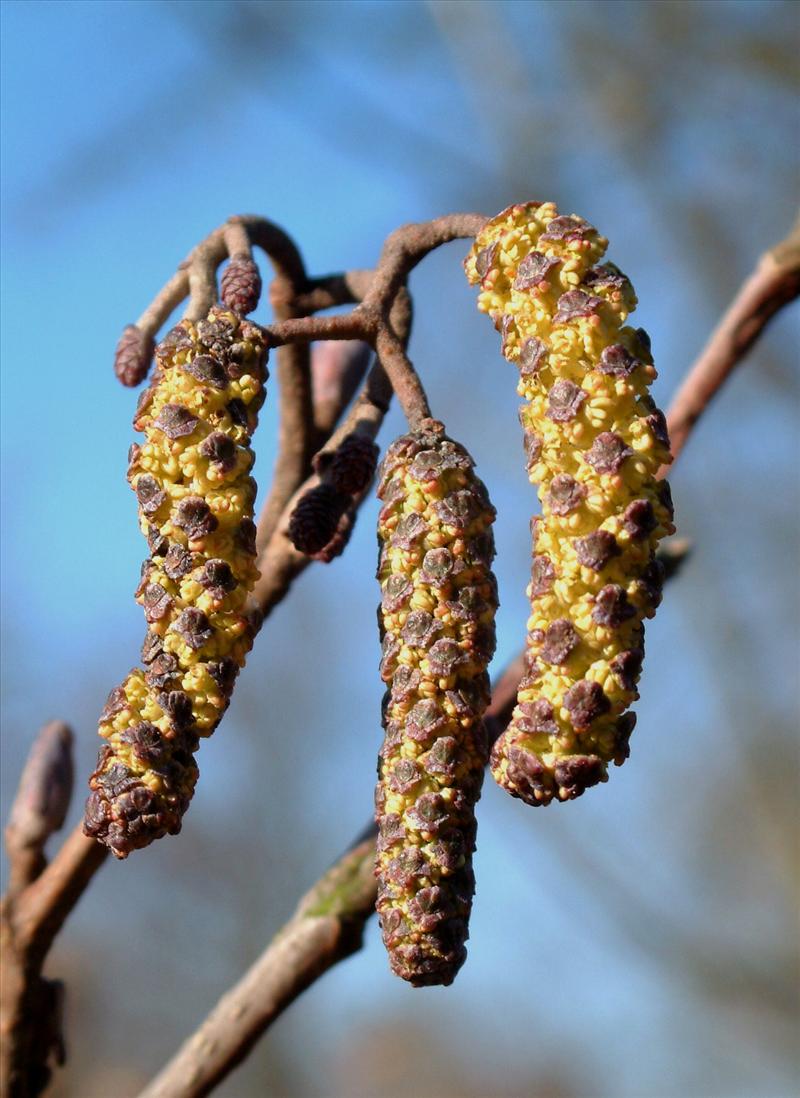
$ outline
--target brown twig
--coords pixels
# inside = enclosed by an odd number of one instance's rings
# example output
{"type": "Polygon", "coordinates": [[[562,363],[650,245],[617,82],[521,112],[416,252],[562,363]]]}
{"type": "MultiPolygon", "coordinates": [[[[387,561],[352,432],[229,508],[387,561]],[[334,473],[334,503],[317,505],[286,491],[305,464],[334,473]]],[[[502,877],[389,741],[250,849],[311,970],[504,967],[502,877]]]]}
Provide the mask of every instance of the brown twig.
{"type": "MultiPolygon", "coordinates": [[[[268,539],[287,501],[308,474],[315,443],[313,427],[313,404],[309,346],[307,341],[278,347],[276,357],[280,407],[278,451],[269,493],[262,513],[261,536],[268,539]]],[[[270,287],[270,298],[276,323],[296,320],[307,323],[306,319],[312,311],[298,302],[298,297],[307,289],[308,279],[302,259],[296,247],[287,248],[283,234],[274,226],[259,219],[250,221],[248,231],[249,238],[272,258],[276,275],[270,287]]],[[[276,347],[280,341],[271,340],[276,347]]]]}
{"type": "Polygon", "coordinates": [[[763,255],[752,273],[743,284],[712,334],[700,355],[686,376],[674,398],[667,417],[673,458],[681,452],[692,430],[726,380],[748,353],[773,316],[800,294],[800,217],[789,236],[781,243],[763,255]]]}
{"type": "Polygon", "coordinates": [[[416,428],[421,420],[431,415],[430,406],[421,381],[406,354],[405,344],[399,340],[391,322],[390,309],[399,289],[405,286],[410,273],[431,250],[453,240],[477,235],[487,218],[478,214],[457,214],[422,223],[413,223],[401,227],[387,238],[370,288],[363,300],[361,308],[374,322],[374,347],[395,391],[411,428],[416,428]]]}
{"type": "Polygon", "coordinates": [[[35,880],[45,867],[44,847],[49,836],[63,826],[72,791],[73,773],[71,748],[73,736],[70,728],[61,721],[54,721],[43,727],[34,741],[21,777],[5,833],[5,842],[10,864],[9,895],[13,897],[35,880]]]}
{"type": "Polygon", "coordinates": [[[58,1023],[60,995],[55,984],[42,978],[43,963],[54,937],[107,853],[76,829],[48,868],[43,849],[50,834],[62,827],[72,789],[71,730],[61,722],[53,722],[42,729],[31,748],[6,831],[6,843],[11,869],[9,890],[0,904],[0,930],[3,976],[0,994],[0,1094],[13,1098],[36,1094],[45,1086],[50,1076],[49,1060],[60,1062],[63,1050],[58,1023]]]}
{"type": "Polygon", "coordinates": [[[156,297],[144,311],[136,322],[138,328],[149,336],[154,337],[170,315],[189,294],[189,261],[187,260],[180,264],[176,273],[165,285],[156,297]]]}
{"type": "Polygon", "coordinates": [[[241,217],[231,217],[222,228],[226,252],[230,258],[238,255],[251,256],[251,240],[250,235],[241,217]]]}
{"type": "Polygon", "coordinates": [[[327,441],[343,412],[354,396],[367,370],[371,353],[368,344],[360,341],[330,341],[317,344],[312,350],[311,368],[316,450],[320,449],[327,441]]]}
{"type": "Polygon", "coordinates": [[[412,430],[416,429],[421,421],[431,416],[431,410],[426,393],[419,377],[410,361],[400,340],[387,327],[382,327],[377,333],[375,347],[378,358],[397,396],[404,413],[412,430]]]}
{"type": "MultiPolygon", "coordinates": [[[[316,472],[305,481],[287,503],[272,535],[267,542],[258,562],[261,575],[254,588],[253,597],[265,617],[283,598],[292,582],[311,562],[312,558],[296,549],[289,537],[289,522],[298,500],[321,482],[316,472]]],[[[388,409],[392,391],[380,362],[376,362],[372,367],[362,390],[347,416],[328,441],[328,446],[335,448],[341,440],[358,427],[361,432],[375,439],[388,409]]]]}
{"type": "MultiPolygon", "coordinates": [[[[259,565],[261,576],[255,587],[254,598],[262,613],[266,615],[284,596],[294,578],[308,566],[313,558],[296,549],[288,535],[290,518],[299,498],[319,484],[319,477],[312,473],[287,501],[277,523],[267,523],[265,514],[259,519],[257,543],[260,550],[259,565]]],[[[324,441],[332,449],[348,434],[358,428],[374,439],[388,410],[392,391],[382,367],[379,362],[372,368],[359,396],[339,428],[324,441]]],[[[349,300],[360,301],[369,290],[374,274],[370,270],[329,278],[327,293],[340,292],[349,300]]],[[[388,321],[402,346],[407,344],[410,334],[412,310],[410,298],[404,287],[399,288],[391,307],[388,321]]],[[[354,504],[353,515],[362,501],[363,497],[354,504]]],[[[345,405],[340,391],[338,399],[343,409],[345,405]]],[[[333,297],[334,304],[341,303],[333,297]]]]}
{"type": "Polygon", "coordinates": [[[267,1028],[301,992],[335,964],[361,948],[364,926],[375,905],[375,885],[373,873],[374,839],[359,843],[342,857],[300,902],[293,916],[239,983],[222,998],[210,1015],[165,1068],[142,1093],[141,1098],[191,1098],[207,1094],[243,1060],[267,1028]]]}
{"type": "MultiPolygon", "coordinates": [[[[253,597],[265,617],[285,595],[293,580],[308,566],[312,558],[296,549],[289,537],[289,522],[295,506],[300,497],[319,483],[319,477],[313,473],[287,502],[283,512],[271,535],[266,541],[258,563],[261,575],[255,586],[253,597]]],[[[350,433],[358,428],[372,438],[376,437],[389,406],[392,390],[380,360],[372,367],[360,394],[338,429],[330,436],[327,445],[333,449],[350,433]]],[[[401,286],[396,295],[389,316],[389,323],[401,346],[406,346],[409,337],[412,315],[411,300],[405,288],[401,286]]],[[[362,272],[359,277],[349,280],[347,291],[359,298],[367,292],[372,276],[372,272],[362,272]]],[[[263,537],[261,519],[259,525],[259,538],[263,537]]],[[[363,500],[356,502],[356,509],[363,500]]]]}

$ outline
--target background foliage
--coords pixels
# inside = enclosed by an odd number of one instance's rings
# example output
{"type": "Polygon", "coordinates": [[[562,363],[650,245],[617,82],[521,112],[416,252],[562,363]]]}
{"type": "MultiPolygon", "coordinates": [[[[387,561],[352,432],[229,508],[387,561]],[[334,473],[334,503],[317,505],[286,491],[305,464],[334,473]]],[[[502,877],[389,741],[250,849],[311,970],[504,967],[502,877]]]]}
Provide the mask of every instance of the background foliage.
{"type": "MultiPolygon", "coordinates": [[[[298,236],[311,271],[372,264],[382,238],[397,224],[463,208],[493,213],[511,201],[548,197],[592,220],[610,239],[609,257],[632,276],[661,374],[654,391],[662,406],[756,256],[786,233],[795,211],[798,18],[793,4],[772,2],[404,2],[151,3],[6,2],[3,8],[3,556],[4,802],[7,806],[31,735],[45,718],[63,716],[79,731],[78,770],[87,774],[97,752],[94,725],[107,691],[135,660],[143,625],[132,596],[144,550],[124,476],[133,400],[111,377],[115,340],[195,241],[232,212],[259,210],[298,236]]],[[[633,757],[608,785],[567,807],[534,813],[487,784],[482,802],[470,960],[452,989],[414,992],[390,976],[374,924],[366,951],[327,975],[218,1092],[225,1096],[486,1096],[784,1097],[797,1084],[794,914],[798,900],[796,779],[797,633],[797,312],[781,316],[693,438],[673,480],[679,529],[697,548],[650,629],[633,757]]],[[[182,835],[102,871],[54,951],[49,970],[68,979],[71,1066],[52,1091],[61,1098],[128,1098],[155,1071],[288,915],[296,899],[368,818],[380,739],[372,504],[342,560],[310,571],[261,635],[222,728],[200,753],[201,781],[182,835]]],[[[514,381],[461,273],[462,244],[434,254],[412,278],[418,313],[410,350],[450,431],[470,447],[498,508],[499,667],[523,640],[531,497],[516,436],[514,381]]],[[[274,457],[275,402],[267,403],[256,442],[262,487],[274,457]]],[[[396,410],[380,436],[385,444],[401,427],[396,410]]]]}

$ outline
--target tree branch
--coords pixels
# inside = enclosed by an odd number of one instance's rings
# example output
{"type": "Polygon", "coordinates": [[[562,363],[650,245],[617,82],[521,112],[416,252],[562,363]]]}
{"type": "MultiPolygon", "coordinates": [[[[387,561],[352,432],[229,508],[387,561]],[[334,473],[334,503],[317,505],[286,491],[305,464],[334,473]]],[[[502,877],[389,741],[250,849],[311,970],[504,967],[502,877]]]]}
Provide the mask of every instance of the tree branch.
{"type": "Polygon", "coordinates": [[[72,732],[63,722],[55,721],[45,726],[34,740],[21,778],[5,835],[10,865],[9,891],[0,903],[0,939],[3,957],[3,979],[0,988],[0,1031],[0,1077],[3,1093],[24,1093],[29,1079],[36,1087],[43,1087],[49,1077],[48,1061],[54,1052],[57,1060],[62,1048],[58,1024],[58,996],[55,986],[41,978],[41,963],[46,951],[36,942],[25,940],[28,923],[26,913],[30,897],[35,894],[33,884],[47,874],[44,847],[50,835],[63,825],[72,790],[72,732]]]}
{"type": "Polygon", "coordinates": [[[673,458],[681,452],[691,432],[721,387],[750,350],[773,316],[800,294],[800,217],[790,235],[780,244],[763,255],[752,273],[743,284],[712,334],[703,350],[681,385],[672,403],[667,417],[673,458]]]}
{"type": "Polygon", "coordinates": [[[318,344],[313,348],[311,365],[316,449],[321,449],[334,429],[345,409],[352,399],[367,370],[371,352],[368,344],[358,341],[331,341],[318,344]]]}
{"type": "Polygon", "coordinates": [[[374,909],[376,891],[373,873],[374,839],[368,839],[351,848],[299,903],[297,910],[256,963],[226,995],[169,1064],[142,1093],[141,1098],[191,1098],[207,1094],[242,1061],[272,1022],[311,984],[332,966],[361,948],[365,923],[374,909]]]}
{"type": "MultiPolygon", "coordinates": [[[[246,1057],[261,1036],[301,993],[328,970],[361,948],[365,925],[374,912],[377,892],[374,870],[376,829],[371,822],[362,834],[301,900],[294,914],[239,982],[221,998],[216,1007],[138,1098],[199,1098],[206,1095],[246,1057]]],[[[509,721],[524,664],[520,655],[504,673],[494,689],[493,700],[486,714],[491,734],[497,737],[509,721]]]]}
{"type": "MultiPolygon", "coordinates": [[[[269,493],[262,514],[261,524],[263,537],[269,537],[285,504],[308,473],[315,443],[314,432],[310,350],[307,342],[279,346],[276,357],[280,407],[278,452],[269,493]]],[[[299,251],[293,245],[287,250],[283,234],[269,223],[257,219],[250,222],[248,232],[249,238],[269,255],[275,268],[275,277],[270,286],[270,298],[276,322],[304,319],[313,311],[298,304],[298,297],[307,289],[308,279],[299,251]]],[[[236,219],[238,225],[245,219],[236,219]]]]}

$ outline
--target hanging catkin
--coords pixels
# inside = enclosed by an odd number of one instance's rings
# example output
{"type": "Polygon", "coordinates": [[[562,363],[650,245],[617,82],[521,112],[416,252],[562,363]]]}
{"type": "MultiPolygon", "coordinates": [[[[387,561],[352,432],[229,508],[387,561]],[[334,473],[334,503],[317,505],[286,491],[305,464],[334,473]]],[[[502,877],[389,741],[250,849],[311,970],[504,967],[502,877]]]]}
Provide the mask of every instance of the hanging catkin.
{"type": "Polygon", "coordinates": [[[107,845],[120,858],[166,834],[178,832],[199,774],[193,757],[200,738],[212,734],[229,702],[236,677],[252,644],[254,623],[246,601],[256,579],[253,510],[256,488],[250,472],[255,459],[249,443],[264,396],[266,349],[261,330],[233,312],[216,307],[201,322],[181,321],[157,348],[157,369],[139,404],[133,425],[146,436],[143,444],[130,448],[128,478],[139,503],[140,525],[151,549],[135,596],[144,609],[148,630],[142,650],[143,667],[133,669],[121,686],[112,690],[100,719],[99,732],[107,741],[99,756],[86,809],[85,831],[107,845]]]}
{"type": "Polygon", "coordinates": [[[560,216],[552,203],[512,206],[486,224],[465,262],[468,281],[480,286],[479,308],[490,315],[501,334],[503,355],[519,368],[519,394],[527,400],[520,410],[530,480],[538,485],[543,514],[534,520],[527,668],[510,725],[492,751],[492,773],[501,786],[532,805],[571,799],[607,777],[607,764],[624,762],[635,717],[625,711],[638,696],[636,687],[644,653],[644,618],[652,617],[661,598],[661,567],[654,557],[659,539],[674,531],[669,486],[655,474],[670,458],[665,419],[647,393],[655,375],[647,333],[624,325],[637,300],[629,280],[612,264],[597,265],[608,243],[580,216],[560,216]]]}
{"type": "Polygon", "coordinates": [[[376,814],[379,829],[377,867],[379,891],[377,908],[393,971],[415,985],[450,984],[466,955],[464,944],[474,888],[471,860],[476,831],[474,812],[488,758],[487,736],[482,717],[489,698],[488,664],[494,651],[494,617],[497,604],[496,584],[490,566],[495,553],[491,525],[496,514],[464,448],[446,437],[442,424],[427,419],[418,430],[394,441],[384,460],[378,494],[383,503],[378,530],[380,553],[378,573],[382,595],[379,617],[383,646],[381,675],[388,688],[384,701],[385,737],[379,762],[376,814]]]}

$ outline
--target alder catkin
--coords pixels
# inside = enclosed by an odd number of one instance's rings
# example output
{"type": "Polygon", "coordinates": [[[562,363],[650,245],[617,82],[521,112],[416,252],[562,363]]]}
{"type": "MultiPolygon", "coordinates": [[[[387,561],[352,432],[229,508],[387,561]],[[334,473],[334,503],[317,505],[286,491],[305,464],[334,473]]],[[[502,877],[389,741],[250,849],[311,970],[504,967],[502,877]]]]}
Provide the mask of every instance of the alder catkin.
{"type": "Polygon", "coordinates": [[[675,530],[668,483],[655,479],[660,467],[671,460],[665,418],[647,393],[655,375],[647,333],[624,324],[637,302],[630,281],[612,264],[598,265],[608,242],[580,216],[560,216],[553,203],[512,206],[485,224],[464,264],[469,282],[480,285],[479,308],[490,315],[501,334],[503,355],[519,368],[519,394],[527,400],[520,410],[529,477],[539,488],[543,514],[532,521],[533,547],[526,669],[511,722],[492,750],[492,775],[507,791],[533,805],[571,799],[607,777],[607,765],[624,762],[635,717],[625,711],[635,699],[644,650],[644,618],[652,617],[661,598],[662,568],[654,557],[659,539],[675,530]]]}
{"type": "Polygon", "coordinates": [[[228,705],[235,679],[251,646],[255,623],[246,601],[257,577],[253,514],[256,486],[250,472],[255,459],[249,443],[264,396],[266,346],[261,330],[234,313],[215,306],[204,321],[181,321],[156,349],[157,368],[139,403],[133,425],[146,436],[143,444],[130,447],[128,479],[138,499],[140,526],[151,549],[135,596],[144,609],[148,630],[142,650],[143,667],[133,669],[122,685],[112,690],[100,719],[99,731],[108,743],[101,749],[86,808],[85,831],[107,845],[120,858],[166,834],[178,832],[199,774],[193,757],[201,737],[211,735],[228,705]]]}
{"type": "Polygon", "coordinates": [[[476,832],[474,812],[489,754],[483,715],[489,699],[488,665],[493,654],[497,587],[492,573],[494,509],[465,449],[445,436],[442,424],[427,419],[418,430],[396,440],[385,455],[378,494],[383,503],[378,526],[380,553],[378,573],[382,595],[379,617],[383,649],[381,675],[388,688],[383,702],[385,737],[380,756],[375,809],[379,832],[376,873],[379,883],[377,908],[392,970],[415,985],[450,984],[463,961],[474,886],[471,864],[476,832]]]}

